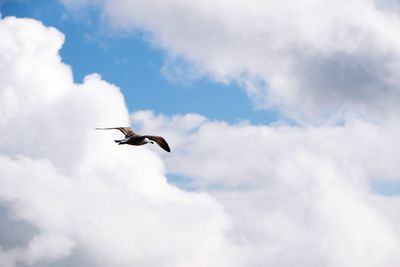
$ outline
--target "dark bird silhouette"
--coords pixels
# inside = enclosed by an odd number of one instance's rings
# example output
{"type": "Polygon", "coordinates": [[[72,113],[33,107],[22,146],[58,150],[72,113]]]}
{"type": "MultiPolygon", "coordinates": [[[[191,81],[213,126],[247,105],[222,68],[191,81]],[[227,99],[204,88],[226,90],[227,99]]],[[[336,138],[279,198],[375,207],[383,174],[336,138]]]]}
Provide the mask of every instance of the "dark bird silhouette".
{"type": "Polygon", "coordinates": [[[137,134],[129,127],[116,127],[112,128],[95,128],[98,130],[107,130],[116,129],[121,131],[125,136],[125,138],[120,140],[113,140],[120,145],[126,144],[138,146],[143,145],[150,143],[154,144],[154,142],[156,143],[162,148],[168,152],[170,152],[170,148],[168,144],[163,137],[159,136],[147,135],[141,135],[137,134]]]}

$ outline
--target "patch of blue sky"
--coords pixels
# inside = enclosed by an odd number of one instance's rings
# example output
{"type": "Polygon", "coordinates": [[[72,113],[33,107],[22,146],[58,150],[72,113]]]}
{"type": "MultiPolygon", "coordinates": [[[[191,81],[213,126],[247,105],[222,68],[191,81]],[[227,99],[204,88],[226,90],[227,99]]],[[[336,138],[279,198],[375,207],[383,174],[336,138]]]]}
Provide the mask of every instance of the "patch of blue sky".
{"type": "Polygon", "coordinates": [[[211,183],[213,182],[208,181],[203,184],[195,183],[194,179],[188,176],[183,175],[174,173],[167,173],[166,178],[167,176],[167,181],[175,186],[185,190],[186,191],[196,191],[219,192],[250,191],[258,190],[258,186],[243,182],[235,184],[229,184],[218,182],[211,183]]]}
{"type": "Polygon", "coordinates": [[[107,81],[116,85],[121,88],[130,111],[142,110],[144,109],[168,115],[190,113],[198,113],[212,120],[221,120],[231,123],[246,121],[253,124],[266,124],[276,121],[280,114],[275,110],[256,110],[247,94],[236,84],[223,84],[217,83],[207,78],[202,78],[186,83],[169,81],[162,73],[166,54],[148,44],[140,34],[132,35],[122,35],[110,34],[101,22],[98,10],[90,8],[79,14],[66,11],[60,2],[52,0],[4,0],[0,8],[3,16],[30,17],[41,21],[46,25],[55,27],[65,34],[65,42],[60,54],[64,62],[72,66],[75,82],[81,82],[86,75],[97,72],[107,81]]]}
{"type": "Polygon", "coordinates": [[[374,180],[371,185],[371,190],[375,193],[380,194],[386,196],[395,196],[399,197],[400,195],[400,181],[396,180],[374,180]]]}
{"type": "Polygon", "coordinates": [[[198,191],[197,185],[193,184],[193,179],[189,177],[181,175],[175,174],[167,174],[167,178],[168,182],[178,187],[187,191],[198,191]]]}

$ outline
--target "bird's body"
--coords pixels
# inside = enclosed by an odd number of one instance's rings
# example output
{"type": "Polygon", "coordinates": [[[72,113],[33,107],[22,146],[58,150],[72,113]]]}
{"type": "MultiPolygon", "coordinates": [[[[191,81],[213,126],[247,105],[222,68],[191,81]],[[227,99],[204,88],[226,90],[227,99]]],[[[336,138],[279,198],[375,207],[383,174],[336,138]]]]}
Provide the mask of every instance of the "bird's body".
{"type": "Polygon", "coordinates": [[[170,152],[170,149],[168,144],[165,140],[165,139],[160,136],[146,135],[141,135],[137,134],[129,127],[116,127],[112,128],[95,128],[98,130],[105,130],[116,129],[121,131],[125,136],[125,138],[120,140],[113,140],[120,145],[126,144],[131,145],[137,146],[144,145],[150,143],[156,143],[162,148],[168,152],[170,152]]]}

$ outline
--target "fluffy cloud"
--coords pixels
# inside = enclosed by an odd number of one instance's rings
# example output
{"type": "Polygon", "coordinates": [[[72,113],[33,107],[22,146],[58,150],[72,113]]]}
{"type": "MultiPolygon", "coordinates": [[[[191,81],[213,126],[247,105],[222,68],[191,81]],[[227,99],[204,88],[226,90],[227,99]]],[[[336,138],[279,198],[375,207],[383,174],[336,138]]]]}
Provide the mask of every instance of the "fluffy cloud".
{"type": "MultiPolygon", "coordinates": [[[[400,131],[398,120],[388,119],[379,124],[360,120],[347,121],[345,125],[302,128],[279,123],[267,126],[256,126],[243,123],[234,125],[210,120],[196,114],[165,116],[146,111],[133,112],[129,117],[122,96],[117,87],[104,81],[96,74],[88,75],[82,84],[74,84],[69,66],[62,63],[58,53],[64,37],[56,30],[29,19],[4,18],[0,23],[0,50],[0,169],[0,200],[2,209],[0,222],[9,232],[20,232],[23,236],[11,242],[5,235],[0,235],[0,263],[6,267],[33,266],[181,266],[339,266],[394,267],[400,264],[399,197],[388,197],[374,192],[371,182],[378,179],[396,181],[400,175],[397,137],[400,131]],[[95,132],[95,126],[129,125],[129,119],[139,131],[163,134],[171,145],[173,152],[168,154],[149,146],[135,148],[116,146],[111,140],[120,136],[118,132],[95,132]],[[188,177],[191,191],[180,189],[166,182],[166,174],[188,177]]],[[[390,92],[385,97],[395,100],[390,92]]]]}
{"type": "MultiPolygon", "coordinates": [[[[400,146],[396,140],[400,130],[398,120],[390,120],[377,124],[360,120],[354,120],[340,126],[298,127],[289,125],[283,122],[265,126],[242,123],[231,125],[221,121],[211,121],[197,114],[178,115],[171,117],[161,115],[157,116],[150,111],[139,111],[131,114],[132,124],[146,132],[160,132],[169,137],[171,144],[175,149],[173,154],[165,158],[168,171],[190,177],[195,177],[195,183],[203,183],[207,186],[221,184],[227,187],[236,187],[245,185],[251,187],[266,186],[284,173],[276,172],[289,168],[307,168],[307,163],[301,161],[309,156],[331,165],[335,172],[340,172],[357,182],[362,181],[369,182],[375,179],[398,179],[400,175],[400,169],[398,165],[398,153],[400,146]]],[[[314,168],[311,163],[310,168],[314,168]]]]}
{"type": "MultiPolygon", "coordinates": [[[[213,0],[201,1],[159,1],[93,0],[91,4],[101,6],[112,27],[119,30],[145,32],[152,43],[166,51],[168,55],[166,71],[171,78],[181,75],[191,78],[203,75],[207,75],[221,82],[236,82],[242,85],[253,99],[258,107],[272,107],[277,106],[283,110],[287,116],[303,121],[319,121],[326,118],[340,119],[349,115],[379,118],[398,109],[397,100],[399,96],[400,43],[398,7],[397,1],[370,0],[332,1],[314,0],[292,1],[286,0],[277,2],[273,0],[261,1],[256,0],[246,1],[213,0]]],[[[81,1],[70,0],[62,0],[68,6],[74,6],[81,1]]]]}
{"type": "Polygon", "coordinates": [[[0,21],[0,34],[2,41],[0,45],[0,127],[2,134],[0,138],[0,202],[6,211],[1,219],[8,228],[2,230],[24,233],[19,242],[12,242],[8,239],[1,240],[0,265],[5,267],[24,266],[46,266],[82,251],[94,266],[232,266],[233,255],[223,232],[229,227],[229,221],[221,205],[206,193],[185,192],[168,184],[164,175],[164,166],[158,155],[146,148],[130,149],[115,145],[112,140],[120,134],[115,132],[98,132],[93,129],[100,126],[129,125],[128,113],[118,88],[104,81],[96,74],[87,76],[82,84],[74,84],[69,67],[61,62],[59,50],[63,42],[63,35],[53,28],[47,27],[34,20],[7,17],[0,21]],[[21,230],[12,228],[12,221],[23,222],[18,224],[21,230]]]}
{"type": "Polygon", "coordinates": [[[246,258],[245,266],[269,265],[274,266],[359,266],[397,266],[400,262],[398,252],[400,248],[399,221],[399,198],[382,196],[374,190],[373,181],[399,181],[400,173],[398,152],[400,148],[397,141],[400,130],[398,121],[389,121],[381,125],[360,121],[354,121],[343,126],[303,128],[281,124],[266,126],[258,126],[242,124],[230,125],[223,122],[212,121],[195,114],[169,117],[162,115],[155,116],[151,111],[139,111],[131,115],[132,122],[139,130],[160,132],[168,136],[175,153],[165,158],[167,171],[175,175],[189,177],[184,186],[191,188],[206,188],[221,203],[229,213],[232,223],[230,235],[235,244],[240,246],[246,258]]]}

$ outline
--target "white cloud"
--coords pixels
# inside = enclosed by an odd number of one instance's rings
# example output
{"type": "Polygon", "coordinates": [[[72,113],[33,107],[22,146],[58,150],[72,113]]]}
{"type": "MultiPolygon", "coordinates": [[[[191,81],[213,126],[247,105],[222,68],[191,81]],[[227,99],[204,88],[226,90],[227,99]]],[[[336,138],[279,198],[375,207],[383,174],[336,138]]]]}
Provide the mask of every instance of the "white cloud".
{"type": "MultiPolygon", "coordinates": [[[[286,0],[277,2],[272,0],[262,1],[255,0],[247,1],[210,0],[204,1],[130,1],[122,0],[110,1],[104,0],[91,2],[100,6],[114,29],[132,31],[138,30],[147,33],[152,43],[167,52],[167,70],[174,72],[167,77],[185,75],[190,78],[200,75],[209,75],[218,81],[227,82],[234,81],[244,86],[258,107],[270,107],[277,106],[289,116],[304,121],[320,121],[328,117],[336,119],[355,114],[377,118],[398,109],[399,91],[400,48],[398,6],[394,1],[353,0],[333,1],[314,0],[292,1],[286,0]]],[[[63,2],[69,7],[79,1],[69,0],[63,2]]]]}
{"type": "Polygon", "coordinates": [[[343,126],[326,126],[305,128],[285,125],[258,126],[242,124],[232,125],[216,121],[210,121],[195,114],[169,117],[162,115],[157,116],[148,110],[131,113],[131,120],[140,132],[159,132],[168,138],[175,153],[165,158],[167,173],[191,178],[188,187],[208,189],[223,205],[230,215],[232,226],[230,236],[235,244],[240,245],[245,256],[247,266],[257,266],[261,264],[280,266],[397,266],[400,262],[397,252],[400,248],[398,197],[385,197],[373,192],[372,181],[399,180],[398,153],[400,148],[397,141],[400,130],[398,121],[388,121],[380,125],[356,120],[343,126]]]}
{"type": "Polygon", "coordinates": [[[96,74],[88,75],[82,84],[73,83],[70,67],[61,62],[58,51],[64,41],[61,33],[34,20],[7,18],[0,20],[0,48],[0,170],[0,202],[15,219],[32,225],[36,231],[29,232],[29,242],[13,246],[1,244],[0,263],[6,267],[57,265],[68,257],[80,256],[94,266],[240,266],[336,266],[397,267],[400,263],[399,198],[378,195],[370,189],[370,182],[375,179],[399,179],[398,144],[399,122],[391,118],[379,124],[359,120],[349,121],[344,126],[296,127],[283,124],[260,126],[215,122],[196,114],[169,117],[146,111],[135,112],[129,117],[140,132],[162,134],[170,143],[173,153],[164,153],[151,147],[133,147],[116,146],[111,140],[121,135],[117,132],[95,132],[94,127],[129,125],[128,113],[118,88],[104,81],[96,74]],[[188,192],[167,183],[165,173],[189,176],[197,192],[188,192]]]}
{"type": "Polygon", "coordinates": [[[354,182],[358,182],[362,178],[368,182],[374,179],[399,179],[400,171],[397,154],[400,148],[396,140],[400,131],[398,120],[389,120],[380,124],[376,124],[359,120],[353,120],[342,126],[299,127],[282,123],[266,126],[258,126],[240,123],[232,125],[219,121],[211,121],[199,115],[191,114],[170,117],[162,115],[157,116],[150,111],[139,111],[131,114],[132,124],[146,132],[159,132],[168,137],[175,152],[164,159],[169,172],[195,178],[199,186],[203,183],[208,186],[221,184],[235,187],[244,185],[252,187],[264,186],[280,178],[283,173],[277,173],[289,168],[307,168],[301,161],[303,157],[312,156],[328,162],[336,170],[353,177],[354,182]]]}
{"type": "Polygon", "coordinates": [[[221,205],[206,193],[185,192],[166,183],[163,164],[159,157],[147,148],[130,149],[122,146],[116,146],[112,140],[120,134],[116,132],[97,132],[93,128],[118,125],[128,125],[128,113],[118,88],[104,81],[96,74],[88,75],[82,84],[73,83],[70,67],[61,62],[59,52],[64,36],[53,28],[46,27],[34,20],[9,17],[0,20],[0,34],[2,41],[0,45],[0,129],[2,133],[0,140],[0,200],[14,220],[23,220],[38,230],[32,232],[28,243],[11,247],[1,244],[0,257],[1,265],[5,267],[46,265],[67,257],[75,250],[84,251],[96,266],[232,266],[231,249],[223,233],[229,226],[229,221],[221,205]]]}

